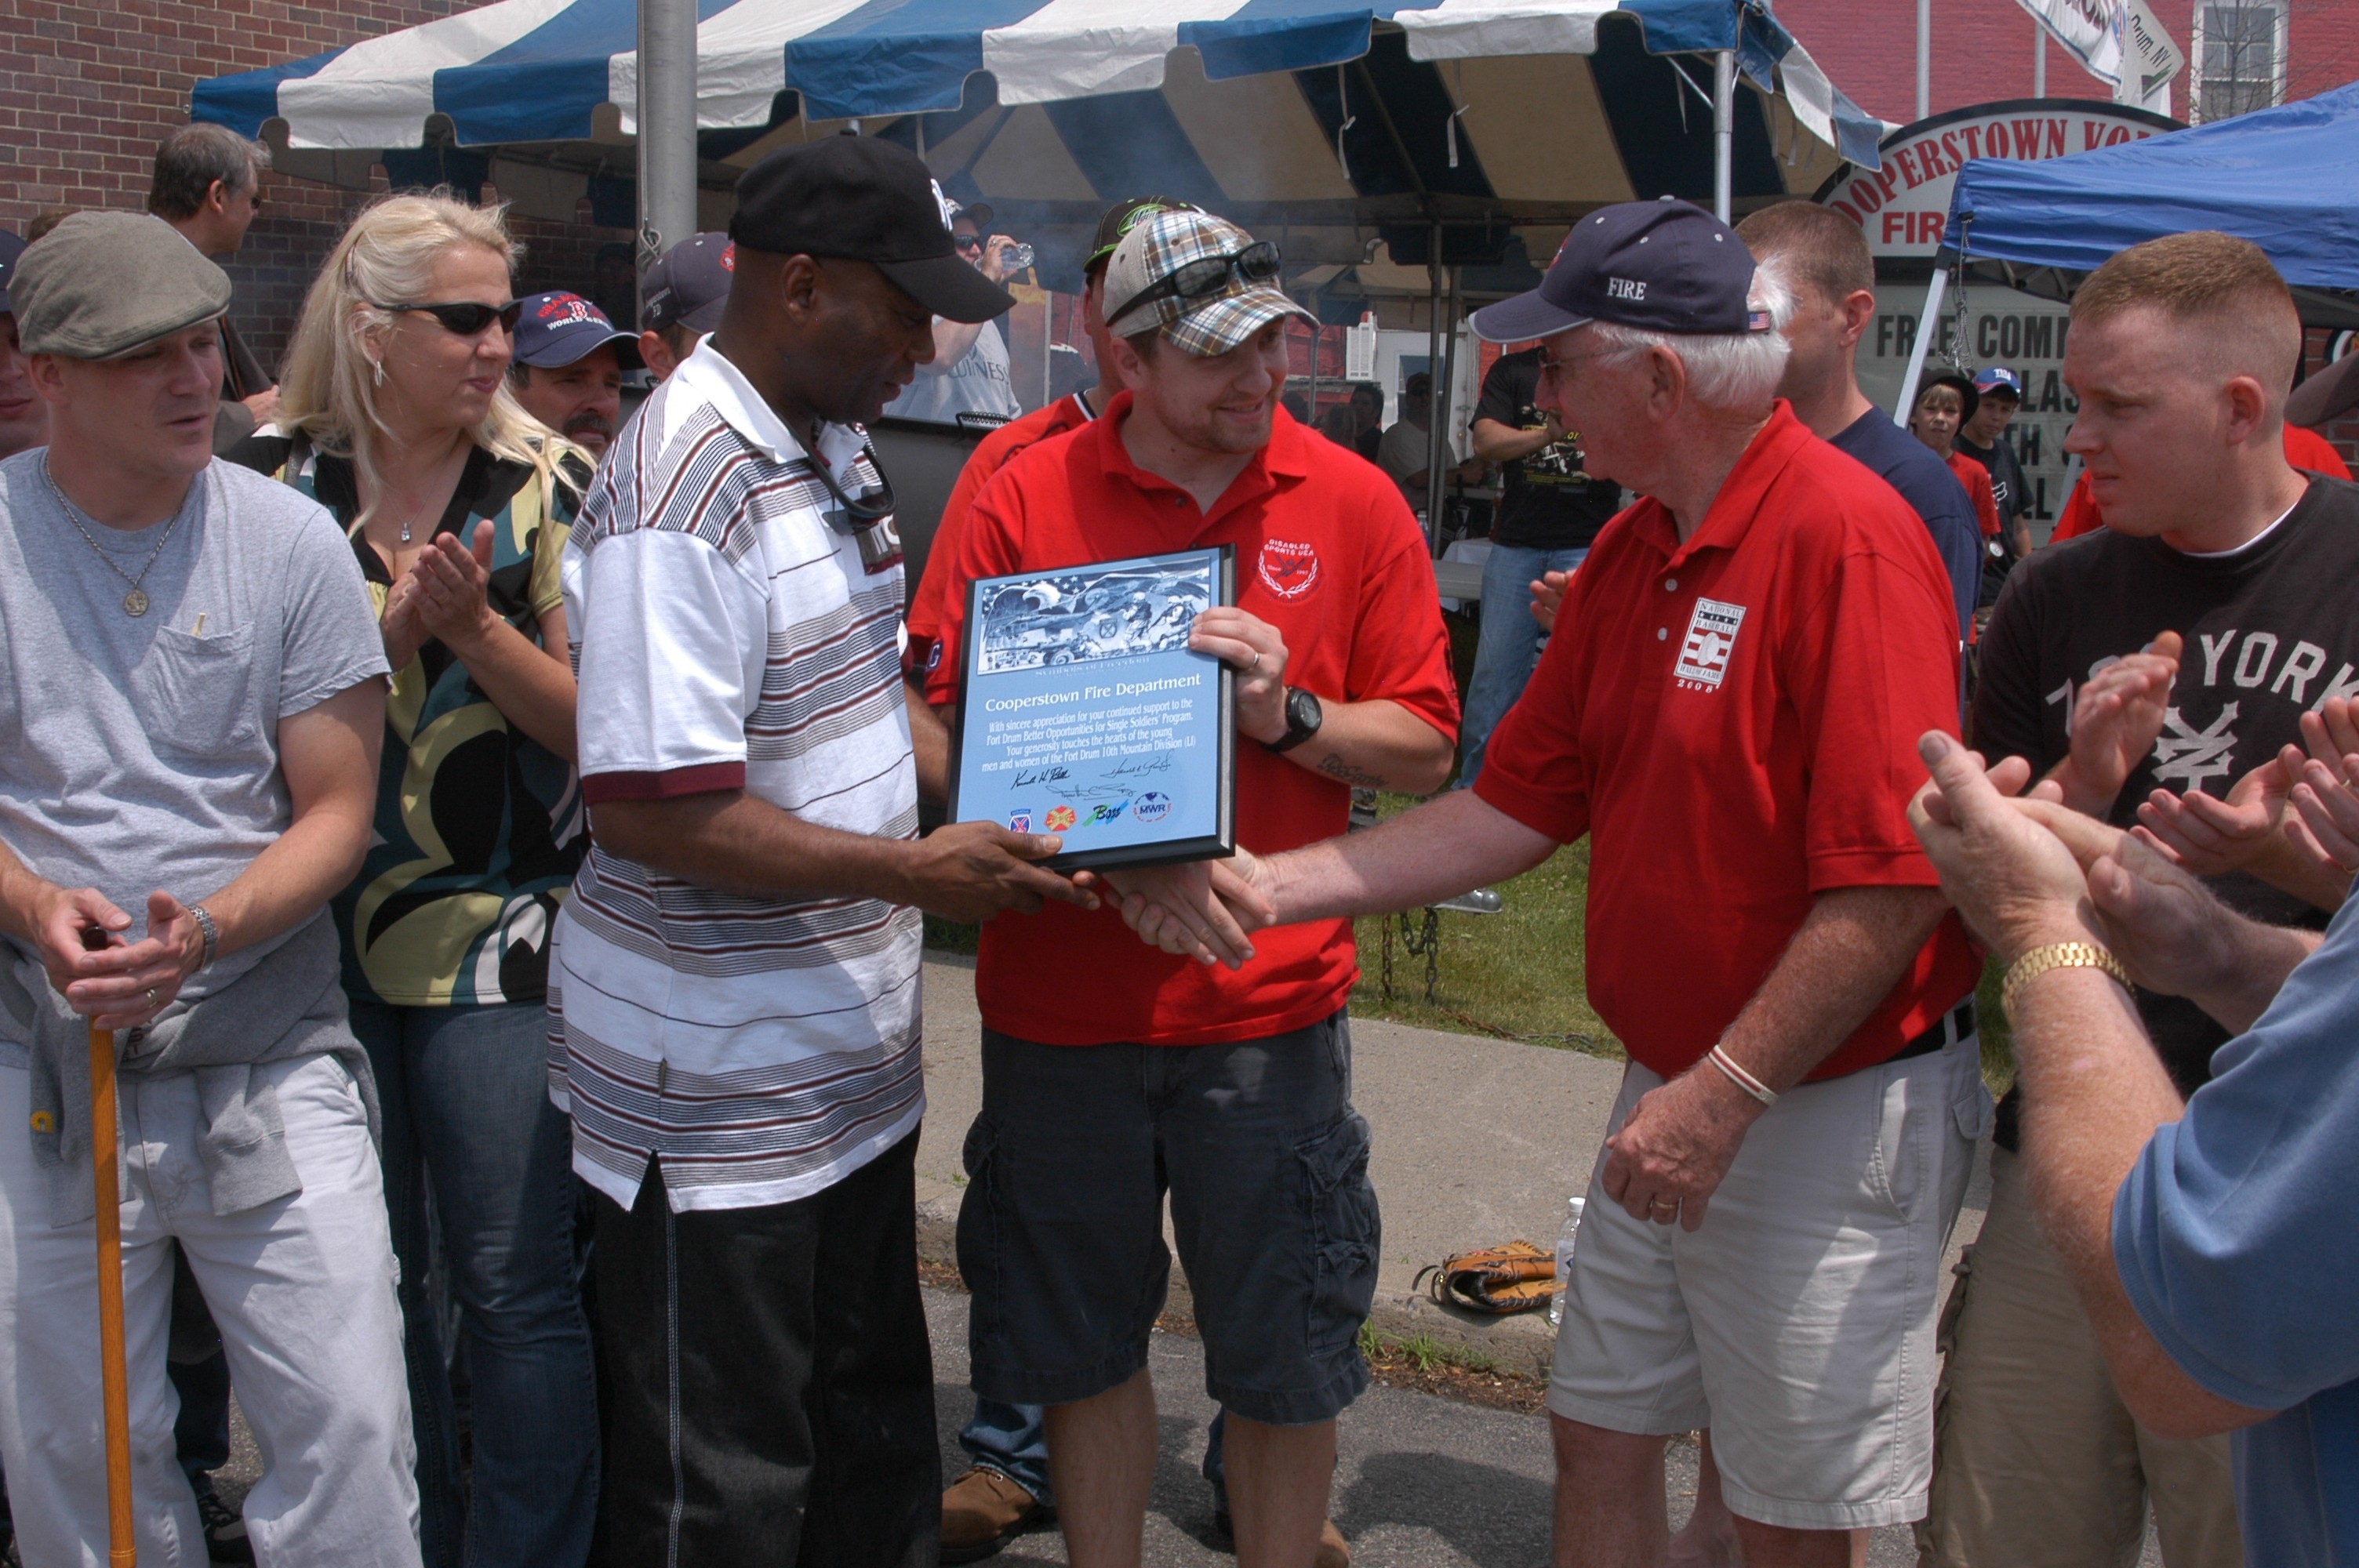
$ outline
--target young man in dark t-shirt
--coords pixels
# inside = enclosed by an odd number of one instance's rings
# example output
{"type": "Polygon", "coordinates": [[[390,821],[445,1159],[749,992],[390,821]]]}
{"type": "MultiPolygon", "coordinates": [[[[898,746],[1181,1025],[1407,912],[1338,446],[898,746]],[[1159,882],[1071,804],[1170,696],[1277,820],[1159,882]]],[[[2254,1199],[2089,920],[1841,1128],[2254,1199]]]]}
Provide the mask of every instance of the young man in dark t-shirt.
{"type": "Polygon", "coordinates": [[[1584,473],[1578,438],[1535,404],[1540,373],[1538,347],[1501,356],[1484,378],[1471,433],[1475,455],[1503,466],[1503,489],[1484,568],[1480,640],[1466,699],[1460,786],[1471,787],[1479,773],[1488,734],[1521,694],[1548,636],[1528,612],[1528,584],[1553,572],[1570,573],[1579,566],[1603,525],[1619,507],[1620,487],[1584,473]]]}
{"type": "MultiPolygon", "coordinates": [[[[2257,248],[2216,233],[2194,233],[2133,247],[2096,272],[2075,298],[2065,375],[2082,406],[2067,446],[2084,460],[2106,528],[2026,560],[2011,573],[1983,641],[1974,741],[1991,761],[2024,755],[2075,810],[2147,830],[2240,913],[2275,924],[2321,925],[2346,892],[2285,840],[2282,786],[2268,790],[2281,747],[2301,744],[2300,715],[2359,687],[2359,487],[2297,472],[2283,459],[2280,413],[2301,334],[2290,296],[2257,248]]],[[[2166,1560],[2176,1565],[2236,1563],[2236,1520],[2226,1439],[2167,1440],[2134,1425],[2109,1377],[2065,1271],[2037,1228],[2016,1147],[2021,1099],[2012,1095],[2001,1108],[1989,1217],[1961,1273],[1924,1561],[1935,1564],[2108,1559],[2122,1529],[2141,1530],[2150,1496],[2166,1560]]],[[[2189,1001],[2138,992],[2146,1029],[2183,1095],[2201,1086],[2227,1033],[2189,1001]]]]}
{"type": "Polygon", "coordinates": [[[1978,607],[1992,607],[2014,563],[2030,554],[2032,545],[2027,521],[2030,503],[2027,484],[2018,457],[2005,435],[2021,404],[2020,378],[2008,367],[1994,365],[1982,368],[1972,380],[1978,397],[1976,408],[1953,438],[1952,449],[1982,466],[1988,473],[2000,520],[2000,534],[1994,539],[1984,539],[1978,607]]]}

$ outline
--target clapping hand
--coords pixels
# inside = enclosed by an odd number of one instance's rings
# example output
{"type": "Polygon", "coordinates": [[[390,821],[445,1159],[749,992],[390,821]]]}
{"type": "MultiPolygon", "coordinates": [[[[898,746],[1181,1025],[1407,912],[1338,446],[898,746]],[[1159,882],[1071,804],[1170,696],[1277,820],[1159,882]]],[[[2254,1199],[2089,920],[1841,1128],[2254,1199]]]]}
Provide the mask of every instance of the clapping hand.
{"type": "Polygon", "coordinates": [[[488,604],[487,590],[495,538],[495,524],[486,518],[476,524],[471,548],[455,534],[440,534],[429,542],[411,567],[406,581],[413,585],[419,620],[429,633],[457,652],[482,639],[499,620],[488,604]]]}
{"type": "Polygon", "coordinates": [[[2108,812],[2131,773],[2152,750],[2163,728],[2183,644],[2179,633],[2165,631],[2142,651],[2124,657],[2094,673],[2075,697],[2065,803],[2096,816],[2108,812]]]}
{"type": "Polygon", "coordinates": [[[1530,607],[1533,617],[1544,632],[1551,633],[1567,591],[1571,573],[1551,569],[1528,584],[1532,601],[1530,607]]]}
{"type": "Polygon", "coordinates": [[[2246,869],[2264,852],[2284,819],[2294,775],[2273,757],[2238,779],[2224,799],[2196,789],[2180,795],[2158,788],[2136,810],[2142,838],[2152,847],[2198,876],[2215,876],[2246,869]]]}
{"type": "Polygon", "coordinates": [[[2300,723],[2309,755],[2289,745],[2280,754],[2279,766],[2293,783],[2288,795],[2296,816],[2286,823],[2288,838],[2322,871],[2347,881],[2359,871],[2359,705],[2340,697],[2327,699],[2319,711],[2303,715],[2300,723]]]}

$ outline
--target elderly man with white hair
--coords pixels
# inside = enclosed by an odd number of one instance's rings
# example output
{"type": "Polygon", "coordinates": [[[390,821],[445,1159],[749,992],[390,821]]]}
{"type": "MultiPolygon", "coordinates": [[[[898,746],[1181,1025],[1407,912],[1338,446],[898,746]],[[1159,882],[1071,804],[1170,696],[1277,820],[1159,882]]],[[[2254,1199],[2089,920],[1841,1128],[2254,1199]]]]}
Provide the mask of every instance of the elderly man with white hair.
{"type": "Polygon", "coordinates": [[[1476,330],[1494,341],[1545,340],[1540,400],[1582,435],[1590,468],[1644,497],[1601,533],[1529,687],[1495,733],[1479,783],[1367,832],[1260,860],[1246,854],[1132,887],[1125,918],[1166,947],[1249,963],[1249,926],[1411,907],[1525,871],[1585,833],[1593,839],[1587,967],[1591,1000],[1631,1056],[1574,1255],[1549,1400],[1558,1463],[1555,1562],[1562,1567],[1662,1562],[1668,1535],[1661,1458],[1669,1435],[1709,1426],[1748,1563],[1843,1564],[1849,1530],[1920,1517],[1930,1482],[1934,1317],[1940,1257],[1986,1111],[1971,1000],[1980,967],[1906,823],[1920,731],[1954,731],[1956,673],[1951,587],[1925,528],[1887,484],[1811,434],[1776,396],[1788,346],[1775,326],[1788,302],[1727,228],[1691,205],[1666,202],[1613,206],[1581,221],[1537,291],[1478,313],[1476,330]]]}

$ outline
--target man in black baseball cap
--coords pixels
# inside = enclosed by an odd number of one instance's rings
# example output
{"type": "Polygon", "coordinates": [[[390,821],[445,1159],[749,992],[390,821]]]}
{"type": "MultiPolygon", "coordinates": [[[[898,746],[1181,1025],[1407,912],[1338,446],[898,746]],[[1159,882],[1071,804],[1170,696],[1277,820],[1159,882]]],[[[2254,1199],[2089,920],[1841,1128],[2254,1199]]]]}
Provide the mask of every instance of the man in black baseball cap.
{"type": "Polygon", "coordinates": [[[735,264],[735,245],[725,232],[699,232],[668,251],[647,270],[640,282],[642,309],[638,349],[654,380],[660,383],[692,351],[698,340],[720,327],[735,264]]]}
{"type": "Polygon", "coordinates": [[[0,230],[0,459],[42,444],[46,427],[45,406],[35,393],[19,347],[16,322],[5,291],[18,257],[27,247],[25,242],[13,233],[0,230]]]}
{"type": "Polygon", "coordinates": [[[623,373],[641,367],[636,335],[618,330],[601,309],[583,296],[568,291],[551,291],[525,298],[514,337],[510,370],[511,392],[530,415],[598,459],[603,457],[618,426],[623,373]]]}

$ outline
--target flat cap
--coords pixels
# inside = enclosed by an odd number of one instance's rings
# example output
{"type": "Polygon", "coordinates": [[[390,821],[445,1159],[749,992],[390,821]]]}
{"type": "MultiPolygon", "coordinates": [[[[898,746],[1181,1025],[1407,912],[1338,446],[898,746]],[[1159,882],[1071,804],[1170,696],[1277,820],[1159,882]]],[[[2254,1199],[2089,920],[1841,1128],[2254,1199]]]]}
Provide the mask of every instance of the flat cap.
{"type": "Polygon", "coordinates": [[[91,361],[109,360],[227,312],[232,293],[229,276],[160,217],[116,211],[81,211],[67,217],[18,257],[9,285],[22,351],[91,361]]]}

